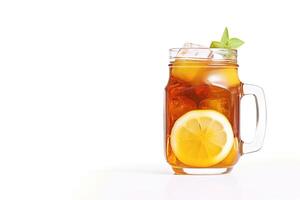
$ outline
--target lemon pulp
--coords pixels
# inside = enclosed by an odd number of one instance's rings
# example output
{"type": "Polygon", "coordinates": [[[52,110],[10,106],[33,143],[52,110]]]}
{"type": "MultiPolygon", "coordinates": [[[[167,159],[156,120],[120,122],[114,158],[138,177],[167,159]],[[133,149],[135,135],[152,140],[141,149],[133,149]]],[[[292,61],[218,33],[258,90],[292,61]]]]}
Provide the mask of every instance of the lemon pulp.
{"type": "Polygon", "coordinates": [[[190,166],[199,167],[208,167],[216,164],[222,161],[229,154],[234,142],[233,132],[230,123],[226,117],[222,114],[216,111],[212,110],[193,110],[181,116],[175,123],[171,131],[170,141],[172,149],[176,157],[183,163],[190,166]]]}

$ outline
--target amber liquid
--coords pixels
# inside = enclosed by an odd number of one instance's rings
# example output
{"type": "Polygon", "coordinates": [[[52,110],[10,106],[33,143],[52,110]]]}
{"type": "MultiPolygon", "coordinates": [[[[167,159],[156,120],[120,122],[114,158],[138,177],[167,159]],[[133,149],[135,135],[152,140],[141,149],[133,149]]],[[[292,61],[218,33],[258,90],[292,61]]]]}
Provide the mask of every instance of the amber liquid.
{"type": "Polygon", "coordinates": [[[166,90],[166,157],[169,164],[175,169],[187,167],[192,168],[199,168],[196,166],[189,166],[178,160],[172,150],[170,143],[170,136],[173,125],[178,118],[189,111],[201,109],[208,109],[217,111],[226,116],[232,126],[234,137],[234,143],[230,152],[225,159],[214,165],[208,168],[231,168],[237,161],[240,154],[239,113],[241,88],[241,84],[238,78],[237,69],[236,65],[228,63],[215,63],[200,61],[185,61],[179,60],[170,64],[170,78],[166,90]]]}

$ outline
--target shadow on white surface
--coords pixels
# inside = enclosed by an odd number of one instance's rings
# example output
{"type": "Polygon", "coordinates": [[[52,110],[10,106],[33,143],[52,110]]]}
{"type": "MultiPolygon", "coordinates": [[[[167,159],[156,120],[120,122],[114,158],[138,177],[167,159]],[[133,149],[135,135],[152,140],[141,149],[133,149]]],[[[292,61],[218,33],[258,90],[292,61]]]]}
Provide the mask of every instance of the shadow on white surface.
{"type": "Polygon", "coordinates": [[[137,168],[137,167],[122,169],[99,170],[91,173],[81,179],[80,187],[76,192],[75,199],[95,200],[93,199],[109,200],[120,199],[125,200],[144,199],[148,200],[153,199],[158,200],[162,199],[179,200],[186,199],[190,200],[194,199],[231,200],[237,200],[270,199],[274,200],[279,199],[299,199],[300,195],[299,187],[300,179],[300,162],[281,161],[283,162],[264,161],[259,163],[243,162],[234,169],[230,174],[220,175],[200,176],[178,175],[173,175],[170,169],[166,168],[143,167],[137,168]]]}
{"type": "Polygon", "coordinates": [[[80,188],[80,192],[77,198],[82,199],[174,199],[214,199],[241,199],[241,189],[238,183],[238,181],[233,174],[222,175],[198,176],[189,176],[173,175],[170,170],[156,169],[137,169],[133,168],[131,169],[122,169],[100,170],[82,179],[82,184],[80,188]]]}

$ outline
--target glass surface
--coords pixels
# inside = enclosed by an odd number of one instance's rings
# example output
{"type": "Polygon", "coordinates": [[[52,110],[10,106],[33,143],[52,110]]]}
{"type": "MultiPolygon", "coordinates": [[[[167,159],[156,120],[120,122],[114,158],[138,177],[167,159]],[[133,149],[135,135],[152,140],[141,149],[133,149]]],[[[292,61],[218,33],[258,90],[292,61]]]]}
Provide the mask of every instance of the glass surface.
{"type": "Polygon", "coordinates": [[[170,49],[170,75],[168,83],[165,89],[166,94],[165,105],[165,145],[167,162],[171,165],[176,174],[188,174],[188,169],[203,169],[207,170],[216,169],[215,173],[228,173],[237,162],[239,158],[243,153],[252,152],[259,149],[262,145],[264,135],[265,119],[265,108],[263,91],[259,90],[259,97],[256,96],[257,92],[253,91],[256,86],[250,87],[246,86],[245,91],[252,89],[248,94],[254,95],[259,101],[257,108],[258,112],[262,110],[261,119],[257,118],[259,131],[256,135],[256,140],[250,144],[244,144],[240,136],[240,129],[239,124],[240,116],[240,98],[247,93],[242,92],[245,85],[239,80],[238,73],[238,67],[236,60],[236,50],[218,49],[192,48],[170,49]]]}

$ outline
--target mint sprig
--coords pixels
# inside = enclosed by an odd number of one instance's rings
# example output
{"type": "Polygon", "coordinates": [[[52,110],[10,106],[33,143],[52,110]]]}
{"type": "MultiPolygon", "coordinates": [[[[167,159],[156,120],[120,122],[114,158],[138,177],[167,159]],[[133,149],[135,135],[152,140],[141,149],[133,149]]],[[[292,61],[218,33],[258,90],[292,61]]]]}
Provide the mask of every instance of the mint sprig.
{"type": "Polygon", "coordinates": [[[232,49],[236,49],[245,43],[241,40],[237,38],[230,38],[229,36],[228,29],[226,26],[222,36],[221,41],[212,41],[210,48],[221,48],[232,49]]]}

